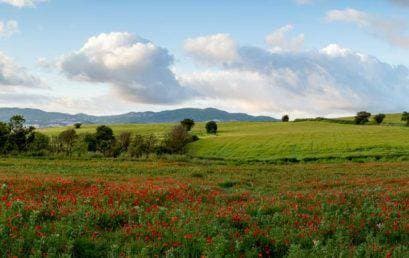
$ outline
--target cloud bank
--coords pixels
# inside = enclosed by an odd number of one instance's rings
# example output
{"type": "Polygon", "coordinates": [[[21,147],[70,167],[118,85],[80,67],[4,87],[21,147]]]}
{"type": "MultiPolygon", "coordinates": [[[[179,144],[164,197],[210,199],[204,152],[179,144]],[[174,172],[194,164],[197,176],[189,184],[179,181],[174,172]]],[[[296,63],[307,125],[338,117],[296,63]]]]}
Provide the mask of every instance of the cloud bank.
{"type": "MultiPolygon", "coordinates": [[[[157,46],[150,41],[125,32],[101,34],[87,40],[82,48],[74,52],[62,56],[57,63],[58,68],[69,80],[109,84],[117,99],[129,101],[132,105],[147,104],[164,106],[198,103],[202,106],[213,106],[230,110],[277,115],[286,112],[298,117],[317,116],[327,116],[353,113],[363,109],[373,112],[392,112],[404,110],[409,104],[407,96],[409,89],[409,69],[404,66],[395,66],[382,62],[376,58],[333,44],[318,50],[306,50],[302,48],[303,34],[291,35],[293,27],[288,25],[278,29],[266,37],[266,47],[240,46],[229,34],[216,34],[187,39],[183,46],[187,55],[199,64],[194,72],[174,72],[174,59],[165,48],[157,46]]],[[[367,26],[360,13],[352,12],[355,22],[367,26]]],[[[339,17],[337,12],[331,17],[339,17]]]]}
{"type": "Polygon", "coordinates": [[[226,102],[246,110],[276,114],[287,112],[301,116],[341,114],[355,112],[362,109],[367,109],[373,111],[394,111],[401,110],[409,105],[409,100],[405,97],[409,91],[409,70],[403,66],[394,66],[384,63],[373,57],[358,53],[335,44],[332,44],[318,51],[292,51],[278,52],[267,49],[256,47],[239,47],[237,50],[239,58],[233,63],[218,70],[198,71],[194,73],[180,76],[182,83],[190,86],[207,98],[226,102]]]}
{"type": "Polygon", "coordinates": [[[193,93],[181,86],[170,68],[174,61],[173,56],[170,55],[166,49],[157,46],[149,41],[125,32],[114,32],[116,33],[103,34],[90,38],[81,49],[70,54],[64,56],[59,60],[58,65],[60,69],[67,77],[75,80],[100,83],[106,83],[112,85],[112,89],[121,97],[130,101],[139,103],[156,104],[164,104],[179,103],[190,98],[193,93]]]}

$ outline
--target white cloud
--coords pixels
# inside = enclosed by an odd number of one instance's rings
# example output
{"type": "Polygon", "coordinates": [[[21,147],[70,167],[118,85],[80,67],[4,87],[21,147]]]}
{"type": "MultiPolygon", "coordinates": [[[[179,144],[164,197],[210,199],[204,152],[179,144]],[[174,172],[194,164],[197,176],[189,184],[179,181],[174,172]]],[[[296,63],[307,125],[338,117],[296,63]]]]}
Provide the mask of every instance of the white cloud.
{"type": "Polygon", "coordinates": [[[227,34],[214,34],[216,35],[205,36],[194,38],[190,38],[185,41],[184,45],[184,49],[188,55],[192,57],[197,61],[204,64],[213,65],[221,65],[229,63],[236,61],[237,57],[237,47],[235,41],[227,34]]]}
{"type": "Polygon", "coordinates": [[[166,49],[156,46],[151,42],[128,33],[124,32],[116,32],[118,33],[101,34],[97,36],[90,38],[81,49],[77,51],[62,57],[58,64],[59,68],[67,77],[75,80],[111,84],[114,90],[120,97],[136,103],[180,103],[190,98],[192,93],[188,90],[180,86],[173,73],[170,68],[173,63],[173,58],[166,49]]]}
{"type": "Polygon", "coordinates": [[[13,20],[5,21],[5,22],[0,20],[0,37],[8,37],[18,32],[19,32],[18,23],[17,21],[13,20]]]}
{"type": "Polygon", "coordinates": [[[345,9],[343,10],[332,10],[326,13],[326,17],[327,21],[332,22],[347,22],[355,24],[360,28],[364,29],[369,33],[383,40],[385,40],[391,45],[406,49],[409,49],[409,40],[408,25],[404,21],[388,18],[379,17],[365,12],[353,9],[345,9]]]}
{"type": "Polygon", "coordinates": [[[237,61],[225,66],[220,70],[198,71],[194,73],[178,75],[182,84],[193,88],[210,103],[218,103],[223,102],[224,105],[249,112],[278,115],[284,112],[299,116],[319,116],[352,113],[362,109],[366,109],[374,112],[379,111],[385,112],[402,110],[409,105],[409,100],[406,96],[409,91],[409,70],[403,66],[394,66],[384,63],[373,57],[347,49],[335,44],[332,44],[318,51],[304,51],[294,52],[284,51],[272,52],[268,50],[256,47],[241,47],[237,49],[238,56],[237,61]]]}
{"type": "Polygon", "coordinates": [[[32,75],[24,68],[19,66],[10,58],[1,52],[0,53],[0,88],[9,87],[29,87],[34,88],[43,86],[41,80],[36,77],[32,75]]]}
{"type": "Polygon", "coordinates": [[[267,44],[273,52],[290,51],[299,51],[303,47],[304,41],[304,35],[300,34],[294,37],[289,37],[289,35],[288,34],[295,28],[291,25],[287,25],[278,29],[272,33],[268,35],[267,36],[265,40],[267,44]]]}
{"type": "Polygon", "coordinates": [[[36,6],[36,4],[44,2],[46,2],[49,0],[0,0],[0,3],[3,3],[11,5],[19,8],[28,7],[32,7],[36,6]]]}

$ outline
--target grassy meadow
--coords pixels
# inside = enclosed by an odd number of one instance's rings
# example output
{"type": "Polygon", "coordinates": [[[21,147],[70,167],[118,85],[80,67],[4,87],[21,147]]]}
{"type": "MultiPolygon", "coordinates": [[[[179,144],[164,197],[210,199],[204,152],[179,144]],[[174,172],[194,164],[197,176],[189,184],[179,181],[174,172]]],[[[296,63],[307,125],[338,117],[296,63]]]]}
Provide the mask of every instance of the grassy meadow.
{"type": "MultiPolygon", "coordinates": [[[[380,125],[367,125],[359,126],[355,125],[313,121],[311,122],[283,123],[279,122],[275,123],[263,122],[256,123],[246,122],[236,122],[218,123],[219,130],[217,135],[206,135],[203,122],[196,124],[192,132],[200,137],[199,141],[193,143],[188,146],[188,155],[201,158],[220,159],[240,161],[259,161],[270,162],[307,161],[358,160],[377,160],[381,159],[392,160],[406,159],[409,155],[409,128],[400,123],[400,126],[380,125]]],[[[174,124],[135,124],[131,125],[111,125],[116,134],[126,131],[141,134],[147,134],[152,133],[160,136],[170,130],[174,124]]],[[[41,129],[41,132],[55,136],[66,127],[41,129]]],[[[84,125],[77,133],[91,133],[95,131],[96,125],[84,125]]],[[[396,122],[397,115],[389,119],[396,122]]]]}
{"type": "MultiPolygon", "coordinates": [[[[380,125],[358,125],[319,121],[264,123],[236,122],[218,123],[218,135],[206,135],[204,123],[197,123],[192,131],[201,140],[188,144],[187,155],[150,156],[140,159],[131,159],[126,156],[107,158],[100,156],[82,156],[6,157],[0,159],[0,255],[6,257],[315,257],[409,257],[409,128],[398,121],[396,115],[388,117],[390,122],[380,125]]],[[[130,124],[126,125],[110,125],[116,135],[127,131],[141,135],[153,134],[160,138],[176,124],[130,124]]],[[[56,136],[68,127],[40,129],[47,135],[56,136]]],[[[82,125],[77,134],[94,133],[97,125],[82,125]]]]}
{"type": "Polygon", "coordinates": [[[0,246],[0,254],[5,257],[228,257],[407,257],[409,253],[408,245],[409,215],[408,211],[409,185],[409,162],[381,163],[307,164],[281,165],[256,164],[239,166],[216,161],[188,162],[156,160],[152,161],[130,161],[103,159],[86,160],[14,158],[2,158],[0,162],[0,246]]]}

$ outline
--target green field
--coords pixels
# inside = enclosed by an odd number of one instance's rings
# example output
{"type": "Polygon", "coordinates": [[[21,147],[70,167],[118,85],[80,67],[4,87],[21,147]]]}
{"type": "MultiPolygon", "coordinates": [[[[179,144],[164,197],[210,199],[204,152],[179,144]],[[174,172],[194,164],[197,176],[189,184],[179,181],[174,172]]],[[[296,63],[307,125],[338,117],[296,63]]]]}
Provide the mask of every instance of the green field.
{"type": "Polygon", "coordinates": [[[349,257],[408,257],[408,230],[409,162],[271,165],[265,164],[235,165],[212,161],[182,162],[158,160],[150,161],[129,161],[110,159],[77,160],[70,159],[1,158],[0,163],[0,256],[5,257],[349,257]]]}
{"type": "MultiPolygon", "coordinates": [[[[409,128],[404,126],[376,125],[367,125],[363,126],[322,122],[272,123],[262,122],[258,123],[242,122],[230,122],[226,123],[219,123],[219,133],[215,136],[205,134],[204,123],[198,123],[192,131],[199,136],[200,140],[188,146],[188,154],[194,157],[246,161],[303,161],[347,159],[401,159],[409,157],[409,128]]],[[[131,125],[111,125],[116,134],[125,131],[130,131],[134,133],[145,134],[153,133],[159,136],[169,130],[174,124],[135,124],[131,125]]],[[[48,128],[40,130],[48,135],[56,135],[66,128],[48,128]]],[[[95,131],[96,125],[86,125],[77,131],[80,133],[89,133],[95,131]]],[[[393,116],[390,121],[395,121],[393,116]]]]}

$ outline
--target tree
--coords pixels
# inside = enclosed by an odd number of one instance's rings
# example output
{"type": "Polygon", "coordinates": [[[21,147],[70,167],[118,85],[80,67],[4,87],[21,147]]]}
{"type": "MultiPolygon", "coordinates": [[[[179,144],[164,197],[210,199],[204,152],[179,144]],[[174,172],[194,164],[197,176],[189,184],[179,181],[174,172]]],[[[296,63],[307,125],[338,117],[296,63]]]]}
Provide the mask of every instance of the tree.
{"type": "Polygon", "coordinates": [[[189,143],[191,138],[186,130],[182,125],[177,125],[179,126],[176,126],[165,136],[164,143],[165,148],[171,153],[183,153],[185,150],[185,146],[189,143]]]}
{"type": "Polygon", "coordinates": [[[104,125],[97,127],[95,136],[96,142],[96,147],[97,151],[100,151],[104,156],[108,156],[113,153],[112,152],[113,148],[115,144],[115,137],[113,133],[113,130],[109,127],[104,125]]]}
{"type": "Polygon", "coordinates": [[[402,119],[402,121],[406,121],[406,125],[409,126],[409,113],[407,112],[403,112],[402,115],[401,121],[402,119]]]}
{"type": "Polygon", "coordinates": [[[80,129],[82,125],[82,123],[75,123],[74,125],[75,129],[80,129]]]}
{"type": "Polygon", "coordinates": [[[206,126],[206,130],[208,134],[216,134],[218,129],[217,123],[214,121],[210,121],[206,124],[205,128],[206,126]]]}
{"type": "Polygon", "coordinates": [[[119,135],[118,140],[118,146],[119,152],[127,152],[131,142],[131,138],[132,134],[129,132],[123,132],[119,135]]]}
{"type": "Polygon", "coordinates": [[[187,131],[189,132],[193,128],[195,124],[194,120],[190,119],[185,119],[180,122],[181,124],[186,130],[187,131]]]}
{"type": "Polygon", "coordinates": [[[97,150],[97,141],[95,135],[96,134],[91,134],[89,133],[84,136],[84,142],[86,143],[87,147],[87,151],[92,152],[96,152],[97,150]]]}
{"type": "Polygon", "coordinates": [[[381,124],[386,116],[384,115],[386,114],[378,114],[374,116],[374,120],[377,124],[381,124]]]}
{"type": "Polygon", "coordinates": [[[369,122],[369,118],[371,117],[371,113],[369,113],[365,111],[360,111],[362,112],[358,112],[354,119],[356,125],[357,124],[364,124],[368,122],[369,122]]]}
{"type": "Polygon", "coordinates": [[[17,151],[19,152],[26,151],[28,146],[34,139],[34,132],[35,128],[31,126],[29,127],[24,126],[25,121],[26,121],[23,116],[19,115],[14,115],[16,116],[11,117],[8,125],[10,130],[10,133],[8,139],[7,145],[8,151],[17,151]]]}
{"type": "Polygon", "coordinates": [[[8,124],[1,122],[0,123],[0,153],[1,153],[5,152],[6,148],[6,146],[10,133],[10,128],[8,124]]]}
{"type": "Polygon", "coordinates": [[[289,122],[289,115],[284,115],[281,120],[283,121],[281,122],[289,122]]]}
{"type": "Polygon", "coordinates": [[[138,157],[138,158],[144,155],[147,155],[154,152],[158,141],[156,136],[152,134],[151,135],[145,136],[139,135],[135,135],[135,136],[129,147],[129,155],[132,157],[138,157]]]}
{"type": "Polygon", "coordinates": [[[74,145],[78,137],[78,136],[75,130],[73,129],[67,129],[59,134],[58,139],[60,142],[62,146],[62,147],[69,156],[71,155],[74,145]]]}

